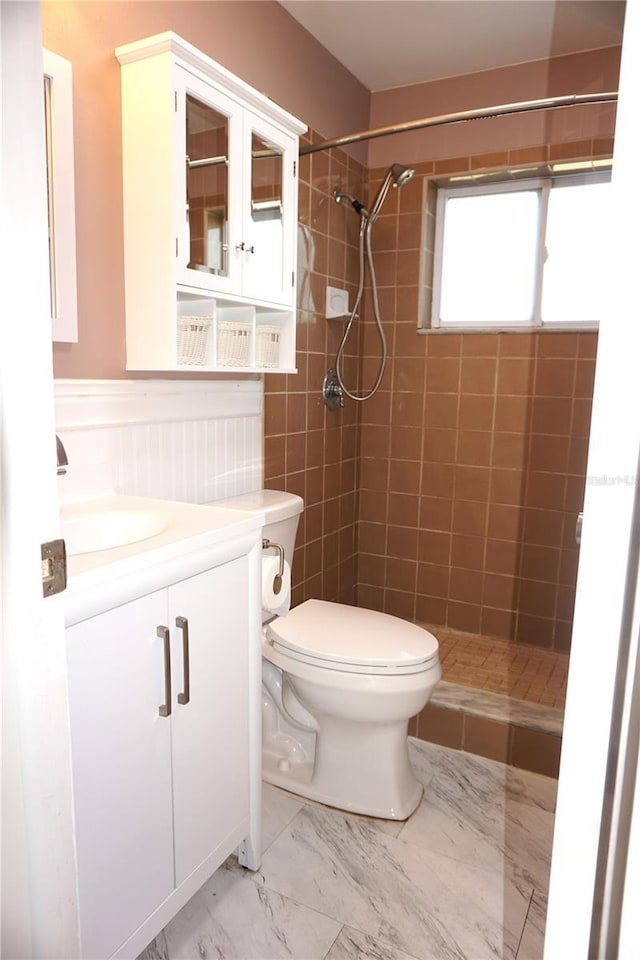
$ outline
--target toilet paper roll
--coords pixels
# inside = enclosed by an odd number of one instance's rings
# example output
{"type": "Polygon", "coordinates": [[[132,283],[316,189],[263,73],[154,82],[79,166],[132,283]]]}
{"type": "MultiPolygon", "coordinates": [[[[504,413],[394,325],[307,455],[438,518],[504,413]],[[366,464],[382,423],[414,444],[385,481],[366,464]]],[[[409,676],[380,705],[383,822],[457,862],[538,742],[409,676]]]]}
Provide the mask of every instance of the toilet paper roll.
{"type": "Polygon", "coordinates": [[[291,573],[289,564],[285,561],[283,574],[280,589],[276,593],[276,579],[279,569],[279,558],[275,556],[265,556],[262,560],[262,606],[264,610],[277,616],[285,616],[290,609],[291,589],[291,573]]]}

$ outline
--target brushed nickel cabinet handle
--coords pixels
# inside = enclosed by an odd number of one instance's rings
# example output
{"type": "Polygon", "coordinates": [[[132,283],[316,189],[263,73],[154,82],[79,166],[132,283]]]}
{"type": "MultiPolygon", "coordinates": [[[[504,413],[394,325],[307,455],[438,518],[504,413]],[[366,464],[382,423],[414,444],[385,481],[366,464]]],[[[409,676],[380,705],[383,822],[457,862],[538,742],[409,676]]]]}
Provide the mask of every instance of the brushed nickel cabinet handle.
{"type": "Polygon", "coordinates": [[[178,694],[178,704],[185,705],[190,702],[190,674],[189,651],[189,632],[188,619],[180,616],[176,618],[176,626],[182,631],[183,649],[183,679],[184,691],[178,694]]]}
{"type": "Polygon", "coordinates": [[[170,650],[170,635],[169,628],[160,624],[157,628],[157,637],[163,640],[164,654],[164,671],[165,693],[165,702],[159,706],[159,715],[162,717],[168,717],[171,713],[171,701],[172,697],[171,688],[171,673],[170,650]]]}

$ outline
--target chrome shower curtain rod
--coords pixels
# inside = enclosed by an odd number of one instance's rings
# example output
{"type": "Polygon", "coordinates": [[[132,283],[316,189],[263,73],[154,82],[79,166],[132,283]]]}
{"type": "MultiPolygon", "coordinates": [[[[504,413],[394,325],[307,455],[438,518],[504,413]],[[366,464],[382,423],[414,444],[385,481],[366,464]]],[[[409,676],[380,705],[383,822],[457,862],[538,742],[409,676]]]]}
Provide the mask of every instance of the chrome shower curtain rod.
{"type": "Polygon", "coordinates": [[[347,135],[300,148],[299,156],[380,137],[425,128],[528,112],[541,111],[581,105],[615,102],[618,96],[617,92],[605,92],[603,93],[563,96],[508,104],[459,112],[415,120],[359,132],[347,135]]]}

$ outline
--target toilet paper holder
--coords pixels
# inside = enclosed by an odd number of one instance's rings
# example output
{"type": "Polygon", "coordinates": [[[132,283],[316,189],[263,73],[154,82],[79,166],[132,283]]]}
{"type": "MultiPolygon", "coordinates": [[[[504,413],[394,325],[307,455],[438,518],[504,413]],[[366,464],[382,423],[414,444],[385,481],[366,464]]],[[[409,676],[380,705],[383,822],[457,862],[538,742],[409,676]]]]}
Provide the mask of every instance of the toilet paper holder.
{"type": "Polygon", "coordinates": [[[274,580],[273,588],[276,595],[279,594],[282,584],[282,579],[284,574],[285,562],[285,553],[282,545],[265,538],[262,541],[262,549],[264,550],[272,548],[277,550],[279,559],[279,568],[274,580]]]}

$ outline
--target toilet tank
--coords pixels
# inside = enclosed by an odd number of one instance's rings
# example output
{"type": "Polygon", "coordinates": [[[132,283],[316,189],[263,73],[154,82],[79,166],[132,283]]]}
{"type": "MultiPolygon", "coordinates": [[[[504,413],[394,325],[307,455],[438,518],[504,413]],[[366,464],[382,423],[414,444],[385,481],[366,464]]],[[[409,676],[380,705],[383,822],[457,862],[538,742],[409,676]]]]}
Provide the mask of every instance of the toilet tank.
{"type": "MultiPolygon", "coordinates": [[[[284,548],[286,561],[292,566],[293,554],[296,534],[300,515],[304,505],[302,498],[297,495],[281,491],[262,490],[215,501],[216,506],[248,512],[262,512],[265,516],[265,525],[262,533],[262,537],[280,544],[284,548]]],[[[276,554],[275,550],[268,551],[276,554]]]]}

